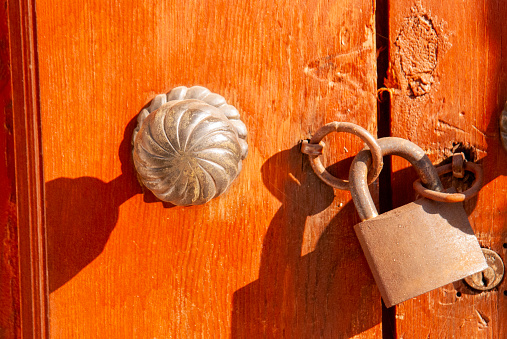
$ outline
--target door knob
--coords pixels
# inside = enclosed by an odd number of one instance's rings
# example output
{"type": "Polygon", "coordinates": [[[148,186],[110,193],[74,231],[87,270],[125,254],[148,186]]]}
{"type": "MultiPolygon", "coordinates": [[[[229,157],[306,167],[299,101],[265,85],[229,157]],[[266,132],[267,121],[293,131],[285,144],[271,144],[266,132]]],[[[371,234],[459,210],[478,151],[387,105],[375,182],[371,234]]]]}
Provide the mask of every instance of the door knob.
{"type": "Polygon", "coordinates": [[[182,86],[172,89],[169,93],[157,95],[152,101],[148,108],[142,110],[138,116],[138,124],[133,134],[133,161],[138,174],[139,181],[159,199],[177,205],[196,205],[203,204],[225,192],[241,171],[242,161],[247,156],[248,148],[246,140],[247,130],[236,108],[228,104],[224,98],[203,87],[197,86],[189,88],[182,86]]]}

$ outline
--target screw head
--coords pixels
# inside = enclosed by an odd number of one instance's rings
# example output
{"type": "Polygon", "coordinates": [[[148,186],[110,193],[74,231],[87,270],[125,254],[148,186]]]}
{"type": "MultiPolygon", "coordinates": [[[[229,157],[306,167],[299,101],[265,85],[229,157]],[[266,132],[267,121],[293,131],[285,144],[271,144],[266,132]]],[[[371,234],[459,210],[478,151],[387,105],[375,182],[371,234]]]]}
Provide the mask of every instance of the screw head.
{"type": "Polygon", "coordinates": [[[495,252],[489,249],[482,248],[483,253],[486,259],[487,263],[489,267],[483,271],[474,274],[463,279],[472,289],[483,291],[490,290],[494,288],[499,285],[503,278],[505,268],[502,260],[500,256],[495,252]]]}

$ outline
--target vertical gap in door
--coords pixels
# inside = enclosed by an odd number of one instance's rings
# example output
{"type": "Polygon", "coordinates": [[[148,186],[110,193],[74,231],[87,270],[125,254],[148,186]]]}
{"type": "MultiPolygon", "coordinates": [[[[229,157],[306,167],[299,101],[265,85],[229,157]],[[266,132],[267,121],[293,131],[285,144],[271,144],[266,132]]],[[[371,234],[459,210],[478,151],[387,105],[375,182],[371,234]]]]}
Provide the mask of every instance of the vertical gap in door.
{"type": "MultiPolygon", "coordinates": [[[[377,0],[375,17],[376,19],[376,35],[377,57],[377,86],[379,90],[384,87],[384,79],[386,78],[389,65],[389,15],[388,0],[377,0]]],[[[391,173],[392,169],[390,156],[384,158],[384,167],[379,178],[379,206],[380,214],[392,209],[392,202],[391,173]]],[[[378,138],[391,136],[390,96],[388,92],[378,92],[377,119],[378,138]]],[[[395,314],[395,307],[386,308],[382,301],[382,334],[384,339],[392,339],[396,338],[395,314]]]]}

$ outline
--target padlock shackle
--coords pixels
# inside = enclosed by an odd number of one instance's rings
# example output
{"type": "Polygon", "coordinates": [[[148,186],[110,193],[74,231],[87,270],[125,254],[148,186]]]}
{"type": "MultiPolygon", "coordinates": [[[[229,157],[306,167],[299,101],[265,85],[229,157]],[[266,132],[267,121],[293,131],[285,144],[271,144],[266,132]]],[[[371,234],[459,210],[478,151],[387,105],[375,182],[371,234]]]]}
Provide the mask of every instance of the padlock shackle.
{"type": "MultiPolygon", "coordinates": [[[[382,156],[391,155],[397,155],[407,160],[413,165],[423,184],[427,188],[436,191],[443,191],[443,186],[441,182],[436,169],[428,157],[420,147],[413,143],[405,139],[393,137],[386,137],[376,140],[382,149],[382,156]]],[[[361,220],[364,221],[378,216],[378,212],[376,208],[368,188],[367,179],[368,169],[372,161],[371,152],[366,148],[357,154],[352,163],[349,175],[350,189],[353,200],[361,220]]]]}

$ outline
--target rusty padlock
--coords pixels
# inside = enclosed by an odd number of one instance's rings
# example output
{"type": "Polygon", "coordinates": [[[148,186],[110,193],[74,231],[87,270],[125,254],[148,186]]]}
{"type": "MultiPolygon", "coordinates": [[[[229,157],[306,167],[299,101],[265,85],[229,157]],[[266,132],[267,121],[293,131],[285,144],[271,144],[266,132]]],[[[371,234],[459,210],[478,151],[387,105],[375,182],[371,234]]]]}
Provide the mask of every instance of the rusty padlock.
{"type": "MultiPolygon", "coordinates": [[[[461,203],[451,203],[439,202],[424,198],[379,215],[369,192],[367,182],[367,173],[372,158],[369,150],[362,150],[353,160],[349,176],[350,187],[353,200],[362,222],[357,224],[354,228],[385,304],[389,307],[475,273],[482,271],[488,267],[487,263],[469,222],[465,211],[461,203]]],[[[442,192],[443,188],[436,169],[421,148],[407,140],[389,137],[377,140],[383,155],[398,155],[408,160],[416,170],[422,182],[429,189],[442,192]]]]}

